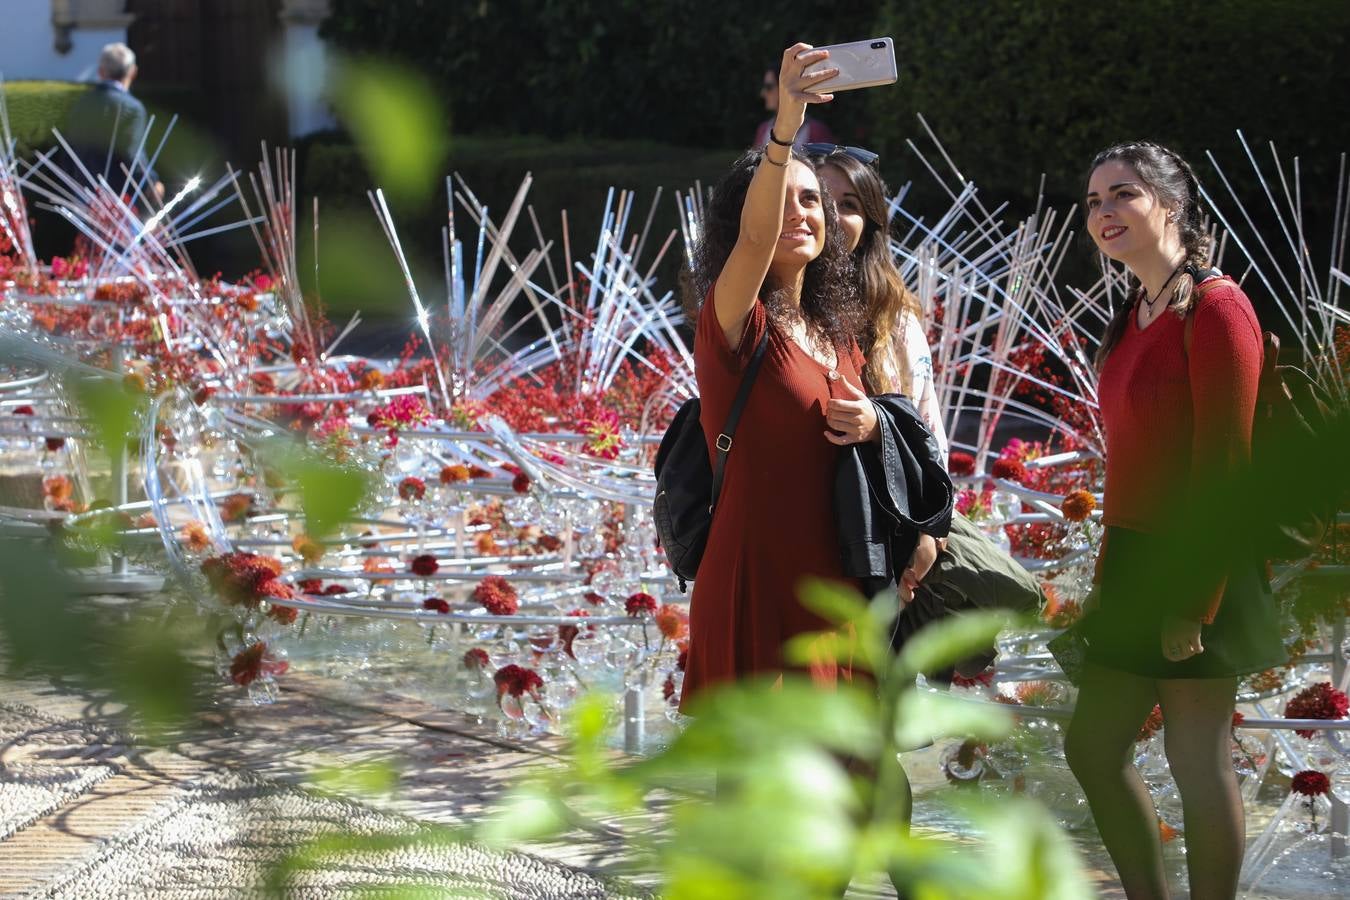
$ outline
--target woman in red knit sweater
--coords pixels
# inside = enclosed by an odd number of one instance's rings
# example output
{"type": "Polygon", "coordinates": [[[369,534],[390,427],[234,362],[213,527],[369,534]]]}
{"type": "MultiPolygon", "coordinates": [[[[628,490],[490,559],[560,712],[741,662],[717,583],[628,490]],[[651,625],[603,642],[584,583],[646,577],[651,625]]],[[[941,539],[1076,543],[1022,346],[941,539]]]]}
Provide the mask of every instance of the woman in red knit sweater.
{"type": "Polygon", "coordinates": [[[1139,142],[1112,146],[1092,160],[1084,203],[1087,228],[1099,251],[1128,268],[1134,288],[1108,325],[1098,356],[1099,400],[1106,435],[1107,467],[1103,521],[1107,528],[1092,610],[1084,623],[1088,659],[1065,745],[1066,756],[1087,797],[1102,837],[1129,898],[1167,898],[1158,819],[1132,757],[1137,734],[1156,703],[1162,710],[1166,754],[1183,803],[1188,870],[1192,898],[1234,898],[1245,842],[1243,807],[1231,760],[1230,733],[1238,676],[1285,662],[1273,599],[1255,554],[1232,553],[1235,564],[1177,546],[1171,538],[1191,491],[1249,459],[1263,338],[1250,302],[1235,282],[1208,269],[1209,243],[1200,217],[1198,184],[1189,165],[1174,152],[1155,144],[1139,142]],[[1186,559],[1186,578],[1168,577],[1168,560],[1186,559]]]}

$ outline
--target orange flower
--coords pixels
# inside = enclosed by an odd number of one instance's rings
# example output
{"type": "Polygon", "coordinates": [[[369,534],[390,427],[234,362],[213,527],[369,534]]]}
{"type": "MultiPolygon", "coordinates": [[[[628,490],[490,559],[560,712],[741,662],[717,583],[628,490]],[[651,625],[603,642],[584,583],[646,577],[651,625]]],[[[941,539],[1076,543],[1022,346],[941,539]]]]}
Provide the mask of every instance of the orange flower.
{"type": "Polygon", "coordinates": [[[385,381],[384,374],[377,369],[371,368],[365,370],[361,376],[359,383],[360,390],[377,390],[383,386],[385,381]]]}
{"type": "Polygon", "coordinates": [[[204,552],[211,547],[211,539],[204,525],[200,522],[195,520],[187,523],[181,531],[182,539],[190,550],[197,553],[204,552]]]}
{"type": "Polygon", "coordinates": [[[663,637],[672,640],[679,640],[687,634],[688,626],[688,614],[683,608],[670,604],[663,604],[658,609],[655,615],[655,621],[663,637]]]}
{"type": "Polygon", "coordinates": [[[73,495],[73,485],[70,479],[65,475],[45,476],[43,482],[43,495],[55,504],[63,503],[72,499],[73,495]]]}
{"type": "Polygon", "coordinates": [[[483,556],[492,555],[498,553],[500,549],[492,534],[488,532],[479,533],[475,538],[475,545],[478,554],[483,556]]]}
{"type": "Polygon", "coordinates": [[[1177,837],[1178,831],[1163,820],[1159,819],[1158,824],[1161,841],[1165,844],[1170,842],[1177,837]]]}
{"type": "Polygon", "coordinates": [[[237,493],[228,496],[222,500],[220,514],[224,522],[234,522],[242,520],[253,510],[253,498],[251,494],[237,493]]]}
{"type": "Polygon", "coordinates": [[[1095,498],[1090,492],[1083,490],[1076,490],[1066,496],[1061,505],[1061,509],[1066,519],[1073,522],[1080,522],[1086,520],[1097,507],[1095,498]]]}
{"type": "Polygon", "coordinates": [[[322,558],[325,552],[324,546],[318,541],[305,534],[299,534],[292,540],[292,548],[302,559],[307,565],[314,565],[322,558]]]}
{"type": "Polygon", "coordinates": [[[442,484],[462,483],[470,480],[470,469],[464,465],[457,464],[443,467],[440,472],[440,480],[442,484]]]}

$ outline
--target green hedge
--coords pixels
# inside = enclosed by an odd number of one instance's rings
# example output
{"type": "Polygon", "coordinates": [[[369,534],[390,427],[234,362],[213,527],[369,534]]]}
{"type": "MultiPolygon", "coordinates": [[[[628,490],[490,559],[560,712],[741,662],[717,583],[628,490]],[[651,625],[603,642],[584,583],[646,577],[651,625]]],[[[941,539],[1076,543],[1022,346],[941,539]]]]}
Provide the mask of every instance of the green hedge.
{"type": "Polygon", "coordinates": [[[36,148],[45,148],[54,143],[51,134],[52,127],[60,127],[76,98],[89,88],[84,83],[53,81],[5,81],[2,87],[11,131],[21,155],[26,155],[36,148]]]}
{"type": "Polygon", "coordinates": [[[879,149],[894,155],[904,151],[904,139],[920,133],[914,112],[922,112],[964,172],[997,198],[1033,199],[1043,172],[1052,198],[1076,198],[1085,167],[1097,150],[1121,140],[1152,139],[1169,145],[1191,160],[1206,181],[1205,150],[1213,150],[1228,172],[1247,166],[1233,132],[1239,128],[1258,146],[1274,140],[1285,158],[1301,155],[1306,187],[1323,196],[1304,196],[1313,206],[1330,199],[1340,152],[1350,150],[1350,121],[1342,109],[1350,91],[1350,70],[1343,64],[1350,39],[1350,4],[1313,0],[1233,0],[1220,4],[1157,0],[1125,7],[1058,0],[974,0],[953,4],[914,0],[886,0],[877,28],[895,35],[902,78],[898,88],[869,92],[874,139],[879,149]]]}

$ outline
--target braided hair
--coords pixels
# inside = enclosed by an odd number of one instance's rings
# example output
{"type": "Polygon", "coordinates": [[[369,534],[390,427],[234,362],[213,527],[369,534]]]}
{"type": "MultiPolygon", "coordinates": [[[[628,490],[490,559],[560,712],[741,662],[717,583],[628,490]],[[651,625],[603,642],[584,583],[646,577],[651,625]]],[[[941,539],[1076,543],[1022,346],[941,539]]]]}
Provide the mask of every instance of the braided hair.
{"type": "MultiPolygon", "coordinates": [[[[1201,212],[1199,184],[1191,166],[1175,151],[1152,142],[1137,141],[1114,145],[1098,153],[1091,162],[1084,180],[1085,185],[1099,166],[1109,161],[1120,160],[1134,169],[1142,185],[1168,209],[1178,227],[1181,244],[1186,255],[1182,265],[1182,271],[1175,281],[1168,308],[1182,318],[1187,314],[1193,302],[1196,279],[1210,266],[1211,240],[1201,212]]],[[[1099,369],[1120,338],[1134,309],[1134,301],[1144,289],[1131,274],[1129,301],[1121,304],[1109,321],[1094,362],[1099,369]]]]}

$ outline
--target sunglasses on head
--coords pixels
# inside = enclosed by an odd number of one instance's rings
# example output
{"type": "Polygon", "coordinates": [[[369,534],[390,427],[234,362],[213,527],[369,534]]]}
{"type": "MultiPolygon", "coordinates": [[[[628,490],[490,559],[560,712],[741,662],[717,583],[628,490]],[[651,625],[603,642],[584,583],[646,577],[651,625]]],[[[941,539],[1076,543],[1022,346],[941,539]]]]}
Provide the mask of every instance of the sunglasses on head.
{"type": "Polygon", "coordinates": [[[873,165],[879,158],[879,154],[866,149],[854,146],[845,146],[828,143],[806,143],[802,148],[807,154],[828,157],[837,153],[845,155],[864,165],[873,165]]]}

